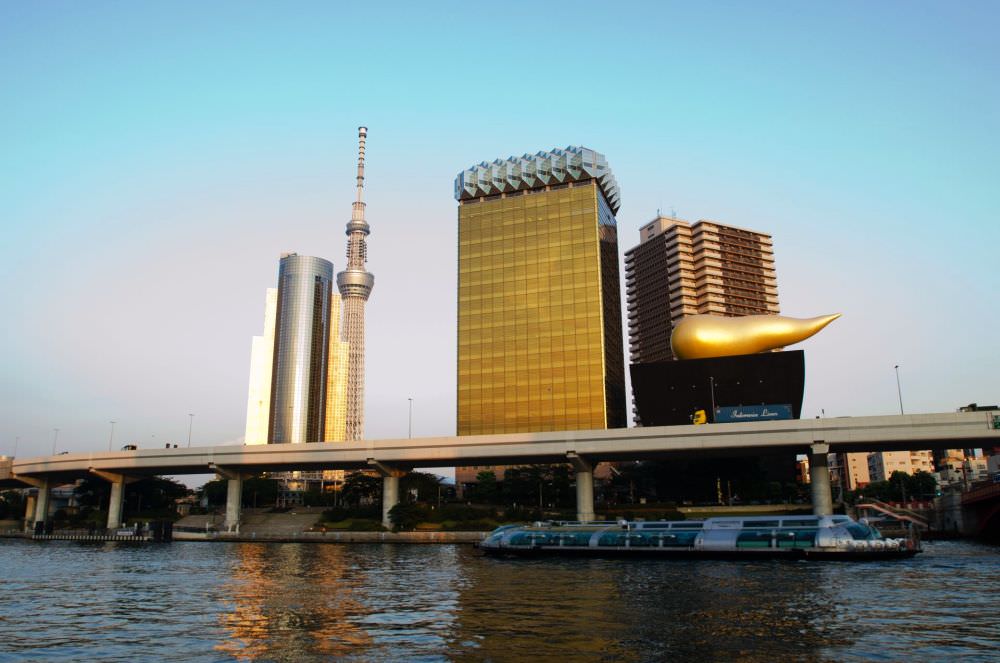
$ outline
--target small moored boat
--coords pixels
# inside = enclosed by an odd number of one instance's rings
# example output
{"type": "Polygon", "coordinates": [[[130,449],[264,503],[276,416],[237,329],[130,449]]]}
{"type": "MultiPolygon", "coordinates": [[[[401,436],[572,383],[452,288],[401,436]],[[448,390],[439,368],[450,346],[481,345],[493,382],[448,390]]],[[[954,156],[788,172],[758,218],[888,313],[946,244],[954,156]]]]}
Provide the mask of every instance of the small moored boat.
{"type": "Polygon", "coordinates": [[[799,516],[714,517],[701,521],[659,521],[573,522],[557,521],[539,522],[529,525],[507,525],[494,530],[479,546],[485,553],[493,555],[581,555],[734,558],[758,558],[762,557],[861,560],[903,558],[920,553],[919,541],[914,538],[884,538],[877,529],[863,520],[858,522],[847,516],[799,516]]]}

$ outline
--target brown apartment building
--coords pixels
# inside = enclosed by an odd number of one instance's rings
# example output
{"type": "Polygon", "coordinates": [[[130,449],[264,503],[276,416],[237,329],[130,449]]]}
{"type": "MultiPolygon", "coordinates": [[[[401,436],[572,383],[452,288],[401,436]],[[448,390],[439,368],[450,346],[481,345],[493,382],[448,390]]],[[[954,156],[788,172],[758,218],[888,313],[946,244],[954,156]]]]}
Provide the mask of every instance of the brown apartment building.
{"type": "Polygon", "coordinates": [[[659,216],[640,229],[640,244],[626,252],[625,259],[630,357],[631,364],[674,359],[669,343],[673,325],[686,315],[705,314],[732,316],[779,313],[777,286],[771,237],[766,234],[704,220],[692,224],[673,217],[659,216]]]}

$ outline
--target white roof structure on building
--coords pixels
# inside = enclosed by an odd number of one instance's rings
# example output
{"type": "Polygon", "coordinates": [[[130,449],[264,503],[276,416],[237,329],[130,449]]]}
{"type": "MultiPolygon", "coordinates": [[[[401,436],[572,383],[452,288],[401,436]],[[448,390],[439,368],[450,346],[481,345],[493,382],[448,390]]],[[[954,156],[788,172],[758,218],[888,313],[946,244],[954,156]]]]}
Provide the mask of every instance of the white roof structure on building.
{"type": "Polygon", "coordinates": [[[620,206],[620,196],[618,186],[604,155],[585,147],[569,146],[564,149],[556,149],[531,155],[527,153],[520,157],[511,156],[505,160],[497,159],[490,163],[484,161],[465,170],[458,174],[455,181],[455,199],[466,200],[524,190],[543,188],[547,185],[555,185],[592,179],[596,181],[612,210],[616,215],[620,206]]]}

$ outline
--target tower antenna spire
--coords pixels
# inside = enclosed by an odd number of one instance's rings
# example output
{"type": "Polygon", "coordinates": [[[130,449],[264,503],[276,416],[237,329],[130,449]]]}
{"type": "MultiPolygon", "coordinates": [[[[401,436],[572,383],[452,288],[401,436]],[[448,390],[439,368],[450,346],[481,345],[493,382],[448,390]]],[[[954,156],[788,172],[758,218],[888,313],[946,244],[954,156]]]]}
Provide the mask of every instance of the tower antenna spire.
{"type": "Polygon", "coordinates": [[[357,182],[356,203],[363,203],[363,192],[365,173],[364,174],[365,162],[365,146],[366,142],[367,128],[363,126],[359,128],[359,150],[357,170],[357,182]]]}

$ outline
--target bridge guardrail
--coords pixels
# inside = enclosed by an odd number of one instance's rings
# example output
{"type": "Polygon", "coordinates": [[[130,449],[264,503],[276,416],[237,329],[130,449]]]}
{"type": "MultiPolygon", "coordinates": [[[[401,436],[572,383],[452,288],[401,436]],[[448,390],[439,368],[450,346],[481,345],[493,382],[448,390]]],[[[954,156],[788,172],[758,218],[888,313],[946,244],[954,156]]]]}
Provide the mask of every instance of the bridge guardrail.
{"type": "Polygon", "coordinates": [[[988,499],[995,497],[1000,497],[1000,484],[994,483],[990,483],[974,488],[962,494],[961,501],[963,505],[988,499]]]}

